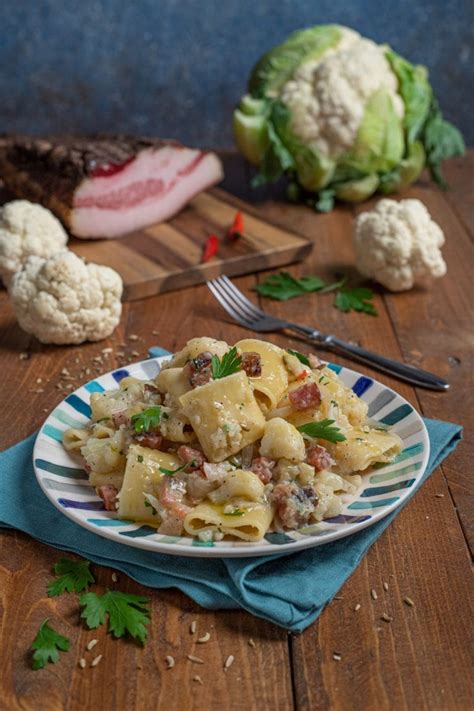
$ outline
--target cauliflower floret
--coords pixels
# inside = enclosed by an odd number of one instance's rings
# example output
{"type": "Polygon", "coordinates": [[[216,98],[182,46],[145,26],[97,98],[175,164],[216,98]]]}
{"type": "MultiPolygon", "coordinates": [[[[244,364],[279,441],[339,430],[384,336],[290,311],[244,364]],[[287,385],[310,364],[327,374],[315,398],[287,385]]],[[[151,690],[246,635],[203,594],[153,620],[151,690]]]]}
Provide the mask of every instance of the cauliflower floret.
{"type": "Polygon", "coordinates": [[[260,450],[260,455],[272,459],[277,460],[283,458],[288,460],[292,463],[304,461],[305,457],[305,445],[304,440],[300,432],[290,423],[279,417],[275,417],[266,422],[265,426],[264,435],[261,441],[260,450]]]}
{"type": "Polygon", "coordinates": [[[119,322],[121,313],[122,279],[113,269],[95,264],[87,264],[72,252],[66,250],[47,259],[31,255],[27,260],[22,271],[18,272],[13,276],[9,289],[10,296],[20,326],[27,332],[33,334],[43,343],[68,344],[77,344],[87,341],[98,341],[110,335],[119,322]]]}
{"type": "Polygon", "coordinates": [[[444,235],[440,227],[432,219],[425,205],[417,199],[407,199],[399,202],[388,199],[380,200],[374,209],[360,214],[355,221],[353,236],[357,267],[360,273],[379,282],[392,291],[410,290],[419,278],[428,276],[438,278],[446,274],[447,269],[440,248],[444,243],[444,235]]]}
{"type": "Polygon", "coordinates": [[[346,29],[341,42],[334,48],[327,51],[322,57],[306,62],[298,68],[290,81],[283,87],[281,98],[292,112],[292,130],[301,141],[326,157],[335,159],[354,145],[357,132],[363,117],[366,103],[373,94],[380,89],[385,89],[391,97],[396,112],[401,118],[404,113],[404,104],[397,92],[397,80],[385,56],[385,48],[346,29]]]}
{"type": "Polygon", "coordinates": [[[0,210],[0,276],[7,287],[13,275],[21,269],[26,259],[32,255],[48,258],[65,248],[68,237],[59,220],[48,210],[40,205],[24,200],[15,200],[4,205],[0,210]]]}

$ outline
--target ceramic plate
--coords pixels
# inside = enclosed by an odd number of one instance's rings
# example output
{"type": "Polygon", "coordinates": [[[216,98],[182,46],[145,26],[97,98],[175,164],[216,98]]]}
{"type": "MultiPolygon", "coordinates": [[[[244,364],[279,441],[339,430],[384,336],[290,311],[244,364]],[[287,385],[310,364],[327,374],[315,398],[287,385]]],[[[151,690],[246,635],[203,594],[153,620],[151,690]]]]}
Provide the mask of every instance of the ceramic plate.
{"type": "Polygon", "coordinates": [[[88,481],[87,475],[76,459],[63,449],[61,442],[64,429],[86,425],[90,415],[89,397],[93,393],[116,388],[121,379],[129,375],[144,379],[154,378],[160,369],[160,365],[168,356],[149,359],[103,375],[79,388],[54,409],[40,429],[33,452],[35,473],[43,492],[58,509],[77,524],[99,535],[119,543],[159,553],[189,556],[212,557],[243,557],[290,552],[330,542],[352,534],[375,523],[401,504],[419,484],[428,462],[429,452],[429,438],[422,419],[408,402],[392,390],[371,378],[335,364],[329,364],[346,385],[369,404],[369,418],[393,429],[403,440],[403,449],[392,463],[381,467],[363,476],[363,484],[358,494],[346,497],[343,509],[340,515],[295,531],[283,533],[270,532],[258,544],[227,540],[211,543],[204,543],[189,537],[173,537],[160,534],[151,526],[119,519],[117,515],[104,510],[102,501],[88,481]]]}

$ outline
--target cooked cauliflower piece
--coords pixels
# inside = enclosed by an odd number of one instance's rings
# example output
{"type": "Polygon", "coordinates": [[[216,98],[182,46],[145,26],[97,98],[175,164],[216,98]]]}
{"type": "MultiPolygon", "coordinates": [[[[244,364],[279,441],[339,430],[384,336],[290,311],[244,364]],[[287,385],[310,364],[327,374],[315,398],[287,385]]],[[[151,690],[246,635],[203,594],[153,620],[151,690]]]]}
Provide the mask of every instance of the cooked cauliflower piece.
{"type": "Polygon", "coordinates": [[[123,287],[121,278],[113,269],[91,263],[87,264],[71,251],[64,251],[47,259],[35,256],[28,257],[23,270],[14,274],[9,287],[10,296],[19,323],[22,329],[34,335],[43,343],[68,344],[79,344],[85,341],[98,341],[107,337],[111,334],[119,322],[121,313],[121,296],[123,287]]]}
{"type": "Polygon", "coordinates": [[[38,204],[32,203],[26,200],[13,200],[0,208],[0,276],[7,287],[14,273],[20,270],[28,257],[34,255],[39,257],[48,258],[65,248],[68,240],[67,234],[59,221],[50,211],[38,204]]]}
{"type": "Polygon", "coordinates": [[[380,200],[374,209],[360,214],[355,221],[353,235],[357,267],[361,274],[377,281],[392,291],[402,291],[411,289],[417,281],[425,277],[441,277],[446,274],[447,268],[440,249],[444,242],[444,235],[438,224],[433,221],[425,205],[417,199],[406,199],[399,202],[388,199],[380,200]]]}

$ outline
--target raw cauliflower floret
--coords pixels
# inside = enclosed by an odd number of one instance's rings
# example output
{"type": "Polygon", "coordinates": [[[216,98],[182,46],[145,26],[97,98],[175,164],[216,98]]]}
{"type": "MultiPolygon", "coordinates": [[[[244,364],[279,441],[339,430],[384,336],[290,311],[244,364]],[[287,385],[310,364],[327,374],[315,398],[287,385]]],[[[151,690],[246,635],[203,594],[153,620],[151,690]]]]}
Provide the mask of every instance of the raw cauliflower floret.
{"type": "Polygon", "coordinates": [[[417,199],[409,199],[398,201],[384,199],[379,201],[374,209],[360,214],[355,221],[353,235],[357,267],[361,274],[377,281],[392,291],[410,290],[421,277],[441,277],[446,274],[447,268],[440,249],[444,242],[444,235],[438,224],[433,221],[425,205],[417,199]]]}
{"type": "Polygon", "coordinates": [[[43,343],[68,344],[77,344],[87,341],[98,341],[109,336],[119,322],[121,313],[121,297],[123,285],[120,276],[111,268],[94,264],[87,264],[72,252],[66,250],[47,259],[35,256],[29,257],[22,270],[14,275],[9,288],[10,297],[19,323],[22,329],[34,335],[43,343]]]}
{"type": "Polygon", "coordinates": [[[367,101],[378,89],[385,89],[391,97],[395,111],[401,117],[404,113],[404,104],[397,92],[397,80],[385,56],[384,48],[350,30],[344,29],[343,38],[336,47],[327,51],[322,57],[305,63],[297,69],[293,77],[283,88],[281,98],[292,111],[292,130],[301,141],[326,157],[335,159],[354,145],[358,129],[363,117],[367,101]]]}
{"type": "Polygon", "coordinates": [[[34,255],[45,258],[50,257],[63,249],[67,243],[68,237],[59,220],[48,210],[40,205],[24,200],[16,200],[5,204],[0,210],[0,276],[7,287],[13,275],[20,270],[28,257],[34,255]]]}

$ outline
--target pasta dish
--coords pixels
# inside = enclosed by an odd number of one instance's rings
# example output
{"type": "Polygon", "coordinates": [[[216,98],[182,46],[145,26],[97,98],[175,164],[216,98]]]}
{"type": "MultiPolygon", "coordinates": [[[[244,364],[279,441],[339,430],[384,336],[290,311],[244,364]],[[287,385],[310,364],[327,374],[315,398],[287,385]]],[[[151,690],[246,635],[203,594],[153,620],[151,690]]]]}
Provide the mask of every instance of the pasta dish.
{"type": "Polygon", "coordinates": [[[158,532],[170,536],[190,535],[202,541],[217,541],[228,536],[252,542],[262,539],[268,531],[299,530],[339,514],[347,496],[355,494],[362,483],[362,475],[376,464],[390,462],[403,446],[397,434],[367,419],[367,404],[339,379],[336,373],[313,354],[307,356],[257,339],[244,339],[233,345],[202,336],[191,340],[165,364],[152,382],[125,376],[117,389],[90,394],[91,420],[86,427],[65,430],[63,441],[66,450],[81,456],[90,481],[103,501],[105,509],[116,513],[120,519],[140,521],[156,527],[158,532]]]}

